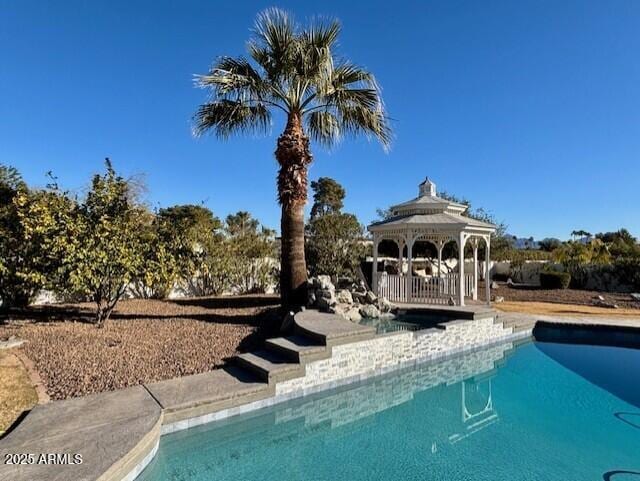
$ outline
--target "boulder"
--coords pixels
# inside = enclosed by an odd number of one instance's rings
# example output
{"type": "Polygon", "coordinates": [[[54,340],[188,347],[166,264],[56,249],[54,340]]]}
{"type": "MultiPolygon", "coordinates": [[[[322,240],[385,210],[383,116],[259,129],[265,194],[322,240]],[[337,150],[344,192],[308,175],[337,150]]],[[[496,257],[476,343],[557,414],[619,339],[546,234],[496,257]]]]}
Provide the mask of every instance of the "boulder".
{"type": "Polygon", "coordinates": [[[354,307],[352,307],[342,316],[346,319],[353,322],[359,322],[362,318],[358,308],[354,307]]]}
{"type": "Polygon", "coordinates": [[[345,314],[349,311],[350,307],[350,305],[342,303],[338,303],[331,305],[329,308],[329,312],[332,313],[345,317],[345,314]]]}
{"type": "Polygon", "coordinates": [[[20,346],[26,342],[25,340],[17,338],[16,336],[12,335],[6,340],[0,340],[0,349],[8,349],[20,346]]]}
{"type": "Polygon", "coordinates": [[[365,294],[367,292],[367,288],[366,284],[362,281],[359,281],[357,285],[355,287],[354,291],[365,294]]]}
{"type": "Polygon", "coordinates": [[[592,303],[594,306],[608,308],[617,309],[620,307],[616,304],[611,302],[606,301],[603,296],[598,296],[594,298],[593,297],[592,303]]]}
{"type": "Polygon", "coordinates": [[[388,313],[392,311],[395,307],[389,300],[383,297],[378,300],[378,307],[381,313],[388,313]]]}
{"type": "Polygon", "coordinates": [[[380,313],[377,307],[371,304],[367,304],[369,305],[364,305],[359,308],[359,313],[362,317],[367,318],[376,318],[380,317],[380,313]]]}
{"type": "Polygon", "coordinates": [[[316,294],[314,290],[309,290],[307,293],[307,305],[311,307],[311,306],[315,305],[315,304],[317,300],[316,294]]]}
{"type": "Polygon", "coordinates": [[[334,290],[326,289],[319,289],[315,291],[315,294],[317,298],[321,298],[333,300],[335,299],[335,292],[334,290]]]}
{"type": "Polygon", "coordinates": [[[331,281],[331,280],[330,276],[326,275],[319,275],[318,277],[317,275],[318,287],[321,289],[331,290],[335,290],[335,287],[331,281]]]}
{"type": "Polygon", "coordinates": [[[373,304],[376,303],[378,298],[377,297],[372,291],[367,291],[365,295],[365,302],[369,304],[373,304]]]}
{"type": "Polygon", "coordinates": [[[331,312],[331,308],[335,303],[326,298],[322,297],[320,297],[317,301],[317,307],[319,311],[324,312],[331,312]]]}
{"type": "Polygon", "coordinates": [[[351,293],[351,294],[353,301],[359,303],[363,304],[366,303],[366,290],[364,293],[356,291],[355,291],[351,293]]]}
{"type": "Polygon", "coordinates": [[[353,299],[352,295],[348,290],[344,289],[339,291],[338,291],[336,295],[336,299],[338,303],[351,304],[353,303],[353,299]]]}

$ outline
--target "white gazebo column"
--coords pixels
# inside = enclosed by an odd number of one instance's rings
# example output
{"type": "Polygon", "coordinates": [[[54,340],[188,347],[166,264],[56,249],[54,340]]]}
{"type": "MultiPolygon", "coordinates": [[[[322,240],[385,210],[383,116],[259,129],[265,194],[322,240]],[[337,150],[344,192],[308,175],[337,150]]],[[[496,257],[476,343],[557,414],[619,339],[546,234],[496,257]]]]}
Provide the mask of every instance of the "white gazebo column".
{"type": "Polygon", "coordinates": [[[464,295],[464,258],[465,236],[464,232],[460,232],[458,241],[459,253],[459,258],[458,262],[459,268],[459,274],[458,285],[459,297],[458,301],[460,306],[465,306],[464,295]]]}
{"type": "Polygon", "coordinates": [[[412,251],[414,242],[413,233],[409,232],[406,239],[407,245],[407,255],[408,267],[406,289],[406,302],[411,302],[412,294],[412,251]]]}
{"type": "Polygon", "coordinates": [[[438,278],[442,278],[442,266],[441,268],[442,260],[442,253],[445,242],[444,240],[438,240],[436,247],[437,247],[438,263],[438,278]]]}
{"type": "Polygon", "coordinates": [[[374,234],[373,239],[373,256],[372,261],[373,259],[372,266],[372,289],[375,295],[378,296],[378,279],[377,272],[378,254],[378,250],[379,240],[376,234],[374,234]]]}
{"type": "Polygon", "coordinates": [[[490,283],[491,285],[490,266],[490,236],[486,236],[485,241],[486,246],[485,259],[486,268],[485,275],[486,299],[487,304],[489,305],[491,304],[490,283]]]}
{"type": "Polygon", "coordinates": [[[404,240],[400,239],[396,241],[399,250],[398,259],[398,275],[402,276],[403,272],[403,260],[404,240]]]}
{"type": "Polygon", "coordinates": [[[473,300],[478,300],[478,238],[474,237],[471,241],[473,248],[473,258],[474,272],[473,283],[474,281],[473,288],[473,300]]]}

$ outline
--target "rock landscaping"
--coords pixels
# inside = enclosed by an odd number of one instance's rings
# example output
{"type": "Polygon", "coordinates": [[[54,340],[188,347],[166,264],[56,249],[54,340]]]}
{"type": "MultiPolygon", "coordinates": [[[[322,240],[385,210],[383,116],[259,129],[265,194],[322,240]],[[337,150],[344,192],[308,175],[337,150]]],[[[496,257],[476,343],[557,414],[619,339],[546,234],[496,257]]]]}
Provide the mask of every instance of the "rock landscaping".
{"type": "Polygon", "coordinates": [[[53,400],[57,400],[128,387],[144,383],[204,372],[222,366],[228,358],[239,352],[255,349],[262,344],[264,338],[273,336],[279,327],[279,299],[274,296],[257,296],[250,296],[186,299],[176,301],[132,300],[120,302],[112,318],[101,330],[89,322],[92,316],[89,305],[44,306],[30,309],[0,325],[0,339],[25,339],[25,344],[10,350],[0,350],[0,353],[21,350],[32,361],[46,388],[47,393],[53,400]]]}
{"type": "Polygon", "coordinates": [[[358,322],[365,318],[394,317],[395,306],[385,298],[378,298],[372,291],[368,290],[364,282],[350,283],[339,283],[340,289],[336,287],[329,276],[319,275],[308,280],[308,300],[307,307],[317,309],[322,312],[337,314],[344,318],[353,322],[358,322]]]}

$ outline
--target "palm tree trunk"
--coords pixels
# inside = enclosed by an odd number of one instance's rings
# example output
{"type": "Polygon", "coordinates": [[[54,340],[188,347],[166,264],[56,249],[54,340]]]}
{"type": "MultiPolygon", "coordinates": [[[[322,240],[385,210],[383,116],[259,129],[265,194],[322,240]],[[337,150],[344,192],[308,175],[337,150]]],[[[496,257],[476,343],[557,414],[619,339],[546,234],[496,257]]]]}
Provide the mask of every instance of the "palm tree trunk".
{"type": "Polygon", "coordinates": [[[288,118],[287,124],[282,134],[279,138],[275,155],[280,167],[278,174],[278,198],[282,207],[281,222],[281,260],[280,287],[282,304],[286,308],[304,305],[306,301],[306,291],[307,273],[304,249],[304,208],[307,198],[308,166],[311,162],[312,158],[309,148],[309,141],[302,128],[301,118],[299,114],[291,113],[288,118]]]}

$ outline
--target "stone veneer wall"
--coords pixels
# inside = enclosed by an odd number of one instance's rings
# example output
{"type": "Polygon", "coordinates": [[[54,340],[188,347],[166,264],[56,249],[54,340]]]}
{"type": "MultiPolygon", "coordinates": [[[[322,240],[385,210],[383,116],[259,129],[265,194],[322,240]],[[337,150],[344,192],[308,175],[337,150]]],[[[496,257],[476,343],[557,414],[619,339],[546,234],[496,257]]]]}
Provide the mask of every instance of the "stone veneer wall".
{"type": "Polygon", "coordinates": [[[361,384],[345,391],[340,390],[330,395],[324,395],[320,398],[312,396],[308,402],[300,401],[290,406],[282,408],[275,412],[275,424],[288,422],[298,419],[304,419],[305,425],[316,425],[329,423],[333,427],[349,424],[401,404],[411,401],[417,393],[427,390],[442,384],[454,384],[481,375],[485,376],[496,368],[496,364],[504,359],[507,353],[515,348],[512,342],[503,342],[482,350],[478,350],[437,362],[424,364],[391,376],[383,376],[374,382],[361,384]]]}
{"type": "MultiPolygon", "coordinates": [[[[444,330],[436,328],[413,332],[403,332],[377,336],[373,339],[333,347],[331,358],[313,362],[307,364],[305,376],[278,383],[276,387],[276,396],[293,397],[387,372],[419,362],[436,359],[474,349],[483,345],[494,343],[516,337],[511,328],[505,329],[501,323],[494,323],[493,318],[465,321],[455,321],[447,323],[444,330]]],[[[520,335],[529,335],[525,332],[520,335]]]]}

